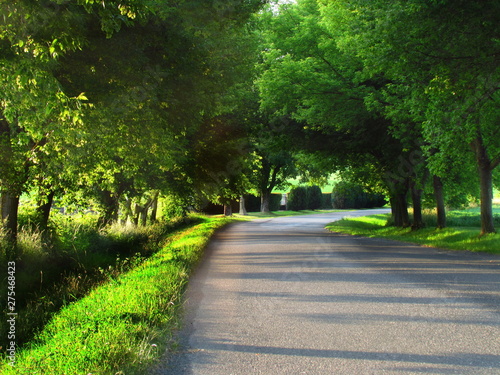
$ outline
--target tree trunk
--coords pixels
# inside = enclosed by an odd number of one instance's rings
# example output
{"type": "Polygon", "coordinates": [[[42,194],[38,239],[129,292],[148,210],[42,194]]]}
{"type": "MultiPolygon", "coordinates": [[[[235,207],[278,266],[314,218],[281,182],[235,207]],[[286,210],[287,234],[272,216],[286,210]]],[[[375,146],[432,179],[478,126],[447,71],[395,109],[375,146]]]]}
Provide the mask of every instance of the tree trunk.
{"type": "Polygon", "coordinates": [[[480,193],[481,201],[480,205],[481,209],[481,235],[489,233],[495,233],[492,205],[493,198],[492,179],[492,172],[494,168],[499,162],[492,163],[489,157],[481,135],[478,130],[478,136],[472,143],[472,147],[475,153],[479,172],[480,184],[480,193]]]}
{"type": "MultiPolygon", "coordinates": [[[[6,237],[12,248],[15,249],[17,240],[18,228],[18,216],[19,200],[19,196],[8,194],[10,193],[3,193],[1,197],[1,210],[3,225],[6,231],[6,237]]],[[[15,254],[10,254],[10,258],[14,257],[15,254]]]]}
{"type": "Polygon", "coordinates": [[[141,207],[139,204],[135,204],[134,213],[133,217],[132,218],[132,223],[135,225],[133,226],[138,226],[139,224],[140,215],[141,211],[141,207]]]}
{"type": "Polygon", "coordinates": [[[434,196],[436,201],[437,217],[437,228],[442,229],[446,227],[446,218],[445,203],[443,189],[443,184],[441,178],[435,175],[433,177],[434,196]]]}
{"type": "Polygon", "coordinates": [[[151,205],[151,210],[150,219],[151,223],[155,223],[157,220],[158,199],[159,194],[158,193],[153,197],[153,201],[151,205]]]}
{"type": "Polygon", "coordinates": [[[141,218],[141,224],[142,226],[146,226],[147,224],[147,220],[148,216],[149,206],[146,206],[142,208],[140,216],[141,218]]]}
{"type": "Polygon", "coordinates": [[[46,202],[44,203],[40,203],[39,207],[37,209],[40,219],[40,224],[41,230],[45,231],[47,228],[50,215],[51,208],[54,200],[55,193],[56,192],[52,191],[46,196],[46,202]]]}
{"type": "Polygon", "coordinates": [[[103,211],[100,216],[98,220],[98,227],[110,225],[113,221],[117,221],[118,217],[119,201],[118,196],[110,191],[105,190],[100,192],[100,202],[103,208],[103,211]]]}
{"type": "Polygon", "coordinates": [[[142,226],[146,226],[147,224],[148,211],[152,204],[152,199],[150,199],[145,205],[141,206],[140,204],[136,204],[135,207],[135,217],[133,221],[136,226],[140,224],[142,226]]]}
{"type": "Polygon", "coordinates": [[[224,204],[224,215],[227,216],[232,216],[232,210],[230,202],[229,204],[224,204]]]}
{"type": "Polygon", "coordinates": [[[132,208],[132,201],[130,198],[126,197],[125,199],[124,208],[125,217],[122,222],[124,224],[126,224],[129,217],[132,223],[134,219],[134,216],[132,208]]]}
{"type": "MultiPolygon", "coordinates": [[[[13,260],[16,258],[18,217],[19,198],[20,192],[9,192],[5,191],[1,193],[0,200],[0,215],[3,227],[6,233],[6,239],[8,243],[7,248],[7,257],[13,260]]],[[[11,146],[11,126],[4,117],[2,112],[0,112],[0,152],[2,156],[2,162],[7,170],[2,170],[6,175],[10,174],[17,177],[12,178],[2,175],[2,179],[6,178],[8,183],[22,186],[21,181],[17,181],[18,173],[11,165],[13,154],[11,146]]]]}
{"type": "Polygon", "coordinates": [[[422,214],[422,202],[421,204],[423,190],[417,187],[417,185],[414,181],[412,184],[411,190],[413,209],[413,222],[411,226],[412,230],[417,230],[423,228],[424,224],[422,214]]]}
{"type": "Polygon", "coordinates": [[[242,215],[247,215],[247,211],[245,205],[245,200],[244,195],[242,195],[240,196],[239,205],[239,214],[242,215]]]}
{"type": "Polygon", "coordinates": [[[261,212],[265,213],[269,213],[270,211],[270,193],[267,191],[263,191],[261,194],[261,212]]]}
{"type": "Polygon", "coordinates": [[[406,191],[405,193],[397,193],[393,195],[390,199],[392,215],[393,220],[395,226],[400,227],[409,227],[410,225],[409,217],[408,212],[408,207],[406,195],[406,191]]]}
{"type": "Polygon", "coordinates": [[[484,168],[480,166],[479,168],[480,178],[480,182],[481,194],[480,192],[481,201],[480,205],[481,209],[481,234],[496,233],[494,226],[494,222],[492,206],[493,195],[492,186],[492,170],[489,168],[484,168]]]}

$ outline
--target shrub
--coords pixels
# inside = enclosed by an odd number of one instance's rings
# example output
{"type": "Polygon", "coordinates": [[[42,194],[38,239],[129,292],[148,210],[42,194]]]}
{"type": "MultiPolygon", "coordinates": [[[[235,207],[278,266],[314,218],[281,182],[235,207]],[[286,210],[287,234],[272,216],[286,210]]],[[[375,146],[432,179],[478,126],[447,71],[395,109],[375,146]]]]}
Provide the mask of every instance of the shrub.
{"type": "Polygon", "coordinates": [[[162,211],[163,215],[167,218],[185,217],[188,211],[189,204],[183,199],[173,195],[162,198],[162,207],[163,207],[162,211]]]}
{"type": "Polygon", "coordinates": [[[322,196],[322,204],[321,208],[324,209],[330,209],[333,207],[332,204],[332,194],[330,193],[323,193],[322,196]]]}
{"type": "Polygon", "coordinates": [[[307,208],[313,210],[314,210],[318,209],[322,207],[322,192],[320,187],[318,186],[310,186],[306,188],[307,196],[307,208]]]}
{"type": "Polygon", "coordinates": [[[383,207],[387,202],[384,195],[379,193],[367,193],[368,197],[368,198],[365,209],[366,208],[383,207]]]}
{"type": "Polygon", "coordinates": [[[293,188],[290,192],[288,198],[288,202],[287,209],[289,210],[296,211],[303,210],[307,208],[307,191],[306,187],[300,186],[293,188]]]}
{"type": "Polygon", "coordinates": [[[337,183],[333,189],[331,198],[333,207],[338,209],[359,208],[370,208],[383,206],[386,202],[383,195],[366,191],[361,185],[350,182],[342,181],[337,183]]]}
{"type": "Polygon", "coordinates": [[[277,193],[273,193],[270,195],[270,199],[269,206],[270,211],[276,211],[280,210],[281,202],[282,198],[282,194],[277,193]]]}
{"type": "Polygon", "coordinates": [[[332,202],[333,208],[342,209],[353,208],[357,208],[361,207],[362,203],[362,188],[358,185],[352,183],[341,181],[334,186],[332,193],[332,202]]]}

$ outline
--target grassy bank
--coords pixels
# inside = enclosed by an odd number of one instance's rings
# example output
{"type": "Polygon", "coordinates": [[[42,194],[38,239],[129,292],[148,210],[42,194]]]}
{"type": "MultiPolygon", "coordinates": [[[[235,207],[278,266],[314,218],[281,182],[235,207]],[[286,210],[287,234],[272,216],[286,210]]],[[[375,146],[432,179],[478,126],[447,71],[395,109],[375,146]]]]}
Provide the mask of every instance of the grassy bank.
{"type": "MultiPolygon", "coordinates": [[[[443,229],[435,229],[435,216],[432,212],[425,215],[425,220],[427,227],[413,232],[410,228],[399,228],[387,226],[387,222],[390,217],[390,214],[377,215],[355,218],[347,218],[330,224],[326,227],[332,231],[368,237],[379,237],[418,244],[426,246],[455,250],[462,250],[478,252],[486,252],[500,254],[500,234],[495,234],[480,236],[480,223],[479,212],[476,210],[465,210],[461,211],[452,211],[448,213],[448,227],[443,229]]],[[[497,228],[500,224],[500,217],[496,216],[496,222],[497,228]]]]}
{"type": "Polygon", "coordinates": [[[142,374],[146,368],[166,350],[168,343],[168,336],[175,328],[178,323],[176,316],[180,305],[180,298],[190,272],[201,256],[204,249],[214,231],[228,223],[230,219],[220,218],[204,218],[201,223],[189,228],[176,232],[169,237],[168,242],[161,250],[131,270],[120,275],[97,288],[81,299],[63,308],[25,348],[16,353],[14,368],[4,359],[0,373],[5,374],[142,374]]]}
{"type": "MultiPolygon", "coordinates": [[[[41,231],[38,226],[25,220],[19,231],[17,251],[17,258],[15,262],[15,290],[9,291],[15,295],[16,331],[16,345],[21,349],[36,335],[61,308],[84,297],[92,290],[123,273],[135,267],[162,248],[162,242],[164,238],[175,231],[195,223],[198,218],[191,218],[184,220],[165,220],[146,226],[137,226],[116,224],[98,229],[95,215],[70,216],[55,214],[52,218],[49,231],[41,231]]],[[[0,347],[5,348],[9,342],[8,333],[9,325],[1,323],[0,328],[0,347]]],[[[0,265],[7,270],[4,245],[5,241],[0,240],[0,265]]],[[[7,296],[7,279],[0,278],[0,295],[7,296]]],[[[7,313],[7,298],[0,299],[0,311],[7,313]]]]}

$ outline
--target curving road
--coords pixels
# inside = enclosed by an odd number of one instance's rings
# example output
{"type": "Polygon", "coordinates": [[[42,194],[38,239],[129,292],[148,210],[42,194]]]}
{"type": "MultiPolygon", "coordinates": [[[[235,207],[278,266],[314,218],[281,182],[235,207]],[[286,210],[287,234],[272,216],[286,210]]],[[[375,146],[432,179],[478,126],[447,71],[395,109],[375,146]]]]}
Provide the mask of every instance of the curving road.
{"type": "Polygon", "coordinates": [[[326,224],[347,215],[357,216],[381,212],[373,210],[280,218],[233,224],[216,236],[207,250],[206,258],[191,280],[187,292],[185,326],[180,334],[180,347],[177,353],[167,355],[154,374],[204,375],[283,374],[500,374],[500,257],[438,250],[378,239],[370,239],[330,233],[323,229],[326,224]]]}

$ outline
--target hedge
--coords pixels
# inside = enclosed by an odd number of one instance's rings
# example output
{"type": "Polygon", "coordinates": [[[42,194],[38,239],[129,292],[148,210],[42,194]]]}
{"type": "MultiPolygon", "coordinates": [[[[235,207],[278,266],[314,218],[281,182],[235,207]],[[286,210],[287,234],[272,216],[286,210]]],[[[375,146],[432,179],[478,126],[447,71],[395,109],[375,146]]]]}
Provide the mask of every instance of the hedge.
{"type": "Polygon", "coordinates": [[[373,193],[367,190],[362,186],[358,184],[350,182],[341,181],[334,186],[332,193],[332,204],[333,208],[339,209],[362,208],[370,208],[383,206],[387,203],[384,196],[381,194],[373,193]]]}

